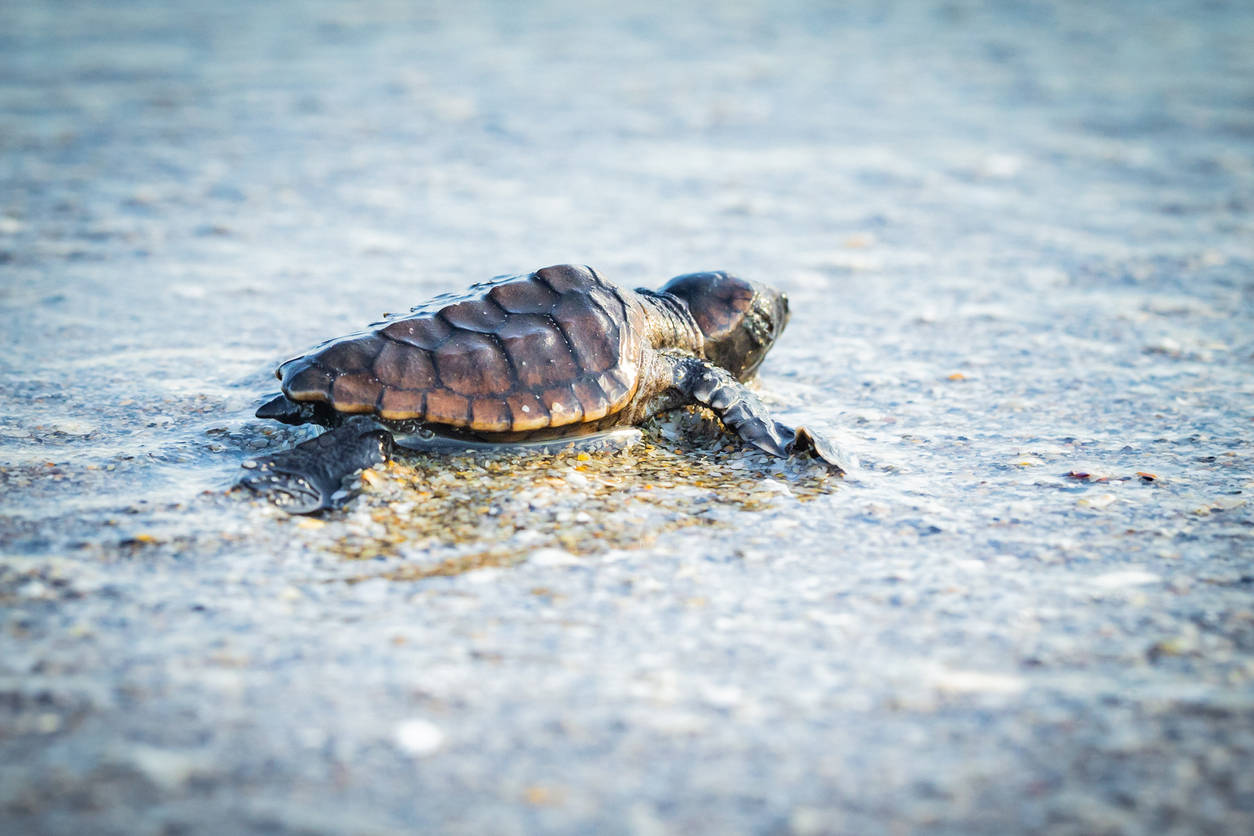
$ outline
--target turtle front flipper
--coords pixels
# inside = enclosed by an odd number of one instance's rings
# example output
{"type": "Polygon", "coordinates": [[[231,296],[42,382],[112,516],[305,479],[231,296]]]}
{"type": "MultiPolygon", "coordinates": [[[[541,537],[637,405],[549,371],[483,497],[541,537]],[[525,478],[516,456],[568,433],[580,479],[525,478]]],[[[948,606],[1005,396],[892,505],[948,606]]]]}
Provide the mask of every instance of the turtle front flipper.
{"type": "Polygon", "coordinates": [[[816,458],[842,476],[848,469],[845,458],[831,442],[805,427],[792,428],[773,419],[761,401],[729,372],[705,361],[694,359],[681,359],[674,364],[674,386],[692,400],[714,411],[727,428],[738,434],[742,440],[772,455],[784,457],[804,452],[816,458]]]}
{"type": "Polygon", "coordinates": [[[781,431],[793,433],[793,439],[790,444],[790,453],[805,452],[820,460],[839,475],[846,475],[849,469],[848,458],[829,440],[824,436],[815,433],[804,425],[791,430],[784,425],[776,423],[781,431]]]}
{"type": "Polygon", "coordinates": [[[345,481],[358,472],[389,460],[393,442],[391,434],[380,429],[367,429],[355,423],[348,423],[281,452],[244,462],[243,466],[248,472],[241,477],[240,484],[264,496],[276,505],[292,514],[310,514],[340,507],[353,495],[345,487],[345,481]]]}

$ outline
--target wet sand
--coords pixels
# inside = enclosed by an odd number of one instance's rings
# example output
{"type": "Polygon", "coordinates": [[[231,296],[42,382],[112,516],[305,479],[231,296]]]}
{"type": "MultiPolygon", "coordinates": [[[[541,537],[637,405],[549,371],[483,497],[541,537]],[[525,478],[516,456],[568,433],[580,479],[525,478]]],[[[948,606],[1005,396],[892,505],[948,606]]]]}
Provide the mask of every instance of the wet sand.
{"type": "Polygon", "coordinates": [[[1250,459],[1254,395],[1254,13],[1239,3],[1040,4],[1002,12],[967,3],[686,5],[467,4],[448,11],[375,4],[13,4],[0,41],[0,719],[0,831],[19,833],[881,833],[1238,833],[1254,828],[1254,471],[1250,459]],[[573,260],[627,285],[656,287],[673,274],[718,267],[780,286],[792,298],[793,321],[763,367],[758,392],[784,419],[823,428],[860,462],[845,480],[741,449],[698,413],[648,426],[643,445],[618,454],[403,459],[367,475],[350,507],[320,519],[291,518],[231,488],[243,460],[307,436],[250,417],[274,387],[273,365],[312,344],[477,280],[573,260]]]}

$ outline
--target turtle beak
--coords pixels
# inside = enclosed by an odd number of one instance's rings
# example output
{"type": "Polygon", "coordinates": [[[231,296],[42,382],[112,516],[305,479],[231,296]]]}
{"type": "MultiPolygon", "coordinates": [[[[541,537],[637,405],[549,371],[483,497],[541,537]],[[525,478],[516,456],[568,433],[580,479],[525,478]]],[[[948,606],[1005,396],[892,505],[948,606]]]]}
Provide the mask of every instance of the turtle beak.
{"type": "Polygon", "coordinates": [[[780,291],[776,300],[775,311],[776,315],[775,319],[776,325],[775,333],[777,337],[781,334],[788,323],[790,316],[789,301],[786,293],[780,291]]]}

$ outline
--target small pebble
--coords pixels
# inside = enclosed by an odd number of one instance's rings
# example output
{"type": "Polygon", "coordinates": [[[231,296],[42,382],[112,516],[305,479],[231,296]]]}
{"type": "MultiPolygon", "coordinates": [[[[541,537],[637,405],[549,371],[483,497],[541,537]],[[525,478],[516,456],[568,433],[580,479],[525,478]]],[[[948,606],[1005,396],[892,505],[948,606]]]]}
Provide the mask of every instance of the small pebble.
{"type": "Polygon", "coordinates": [[[1077,502],[1078,506],[1101,510],[1107,508],[1114,504],[1118,499],[1114,494],[1108,493],[1103,493],[1093,496],[1080,498],[1077,502]]]}
{"type": "Polygon", "coordinates": [[[1105,589],[1118,589],[1141,585],[1158,583],[1163,579],[1159,576],[1149,572],[1137,569],[1132,569],[1101,574],[1091,579],[1090,584],[1105,589]]]}
{"type": "Polygon", "coordinates": [[[394,730],[393,739],[398,748],[407,754],[416,757],[424,757],[434,754],[445,744],[445,734],[441,729],[427,720],[415,718],[401,722],[394,730]]]}

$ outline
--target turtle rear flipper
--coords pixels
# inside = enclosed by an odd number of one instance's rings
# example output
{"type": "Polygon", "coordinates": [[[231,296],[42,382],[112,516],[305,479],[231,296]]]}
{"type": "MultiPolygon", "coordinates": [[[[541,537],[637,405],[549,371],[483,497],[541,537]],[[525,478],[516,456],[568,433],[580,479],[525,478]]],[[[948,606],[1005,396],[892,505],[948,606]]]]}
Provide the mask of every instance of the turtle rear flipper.
{"type": "Polygon", "coordinates": [[[278,394],[259,407],[255,412],[255,416],[262,419],[275,420],[291,425],[301,425],[315,421],[317,410],[315,403],[293,401],[283,394],[278,394]]]}
{"type": "Polygon", "coordinates": [[[346,481],[358,472],[386,461],[391,456],[392,436],[383,430],[364,430],[361,426],[346,424],[317,436],[290,449],[242,463],[247,472],[240,480],[240,484],[264,496],[276,505],[293,514],[310,514],[341,507],[353,494],[345,488],[346,481]]]}

